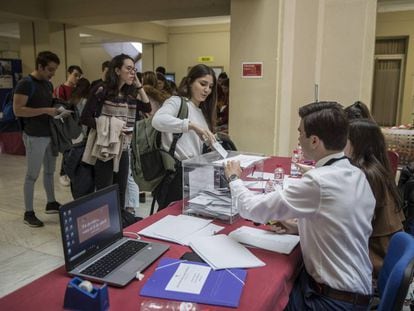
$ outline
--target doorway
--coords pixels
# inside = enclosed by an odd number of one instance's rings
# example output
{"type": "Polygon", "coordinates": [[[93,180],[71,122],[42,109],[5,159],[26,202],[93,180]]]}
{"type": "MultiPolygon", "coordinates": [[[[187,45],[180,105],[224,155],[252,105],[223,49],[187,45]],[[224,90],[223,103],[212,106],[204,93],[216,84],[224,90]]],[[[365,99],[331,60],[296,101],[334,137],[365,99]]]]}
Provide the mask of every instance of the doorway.
{"type": "Polygon", "coordinates": [[[401,109],[402,89],[404,77],[406,53],[406,38],[400,38],[398,39],[377,39],[375,48],[374,69],[373,90],[371,107],[373,117],[380,126],[393,126],[399,124],[401,118],[400,113],[401,109]]]}

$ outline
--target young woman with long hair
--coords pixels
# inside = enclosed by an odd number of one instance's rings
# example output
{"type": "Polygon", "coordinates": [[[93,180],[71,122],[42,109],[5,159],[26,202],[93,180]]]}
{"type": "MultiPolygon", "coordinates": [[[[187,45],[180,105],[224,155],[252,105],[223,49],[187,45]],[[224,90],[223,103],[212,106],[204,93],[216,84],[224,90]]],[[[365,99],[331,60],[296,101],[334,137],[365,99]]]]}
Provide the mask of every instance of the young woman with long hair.
{"type": "MultiPolygon", "coordinates": [[[[192,68],[178,90],[179,96],[173,96],[166,100],[160,109],[155,113],[152,123],[153,127],[162,133],[161,138],[161,143],[164,150],[169,151],[173,138],[173,133],[183,133],[176,145],[175,152],[175,157],[179,162],[202,154],[204,144],[212,144],[215,140],[213,132],[216,120],[216,79],[214,71],[209,67],[200,63],[192,68]],[[188,105],[188,117],[183,120],[177,117],[180,109],[181,101],[181,97],[185,98],[184,104],[188,105]]],[[[154,194],[160,209],[164,208],[171,202],[182,198],[182,171],[180,163],[176,168],[176,173],[172,176],[167,176],[155,190],[154,194]]]]}
{"type": "MultiPolygon", "coordinates": [[[[129,163],[128,149],[130,145],[132,137],[132,128],[135,122],[137,109],[142,110],[144,112],[150,112],[151,106],[141,84],[136,75],[136,71],[133,59],[129,55],[121,54],[114,57],[111,61],[104,82],[94,90],[92,90],[82,114],[81,121],[91,129],[97,129],[97,125],[96,118],[103,116],[109,119],[113,117],[124,122],[120,137],[119,135],[121,145],[120,153],[112,159],[105,161],[97,157],[94,165],[95,177],[95,185],[96,189],[101,189],[115,183],[119,184],[119,195],[121,209],[125,208],[125,192],[127,183],[129,163]]],[[[91,146],[95,147],[96,141],[91,146]]],[[[89,143],[90,137],[87,138],[89,143]]]]}
{"type": "Polygon", "coordinates": [[[349,138],[345,153],[351,160],[352,163],[358,167],[364,172],[374,194],[376,201],[374,216],[372,221],[373,231],[369,240],[370,258],[373,265],[373,276],[377,277],[388,247],[389,241],[394,233],[403,229],[403,222],[404,218],[401,206],[401,199],[391,169],[386,148],[385,140],[380,128],[375,122],[369,119],[356,119],[350,121],[349,134],[349,138]]]}

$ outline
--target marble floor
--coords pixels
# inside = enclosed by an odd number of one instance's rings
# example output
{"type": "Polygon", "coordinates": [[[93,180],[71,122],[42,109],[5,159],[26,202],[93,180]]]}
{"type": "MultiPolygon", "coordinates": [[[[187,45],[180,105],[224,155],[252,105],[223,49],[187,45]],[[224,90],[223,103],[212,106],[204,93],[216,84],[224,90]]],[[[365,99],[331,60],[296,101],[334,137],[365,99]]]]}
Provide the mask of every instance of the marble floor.
{"type": "MultiPolygon", "coordinates": [[[[34,209],[38,218],[44,222],[45,226],[40,228],[32,228],[23,223],[24,206],[23,195],[23,183],[25,171],[25,157],[5,154],[0,154],[0,298],[64,264],[60,233],[59,219],[58,214],[45,214],[46,197],[43,188],[42,171],[35,186],[34,209]]],[[[55,191],[57,201],[63,204],[72,200],[70,189],[61,185],[58,181],[58,173],[55,173],[55,191]]],[[[147,195],[146,203],[140,205],[137,216],[144,217],[148,216],[152,199],[147,195]]],[[[56,167],[61,167],[59,161],[56,167]]]]}

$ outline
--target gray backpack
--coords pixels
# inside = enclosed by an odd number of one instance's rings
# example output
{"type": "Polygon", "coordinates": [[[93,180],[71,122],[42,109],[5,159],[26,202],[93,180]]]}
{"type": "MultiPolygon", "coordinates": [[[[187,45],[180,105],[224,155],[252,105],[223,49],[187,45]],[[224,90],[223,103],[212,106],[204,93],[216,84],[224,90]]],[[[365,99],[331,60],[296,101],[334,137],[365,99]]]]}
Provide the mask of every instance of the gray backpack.
{"type": "MultiPolygon", "coordinates": [[[[178,140],[182,135],[182,133],[174,133],[172,143],[168,152],[161,148],[161,133],[152,127],[152,116],[135,122],[131,145],[131,169],[134,180],[138,184],[140,191],[145,191],[152,192],[160,183],[167,174],[175,172],[176,163],[179,161],[174,158],[175,148],[178,140]]],[[[179,112],[177,117],[181,119],[187,118],[188,114],[188,107],[185,99],[181,96],[181,103],[179,112]]]]}

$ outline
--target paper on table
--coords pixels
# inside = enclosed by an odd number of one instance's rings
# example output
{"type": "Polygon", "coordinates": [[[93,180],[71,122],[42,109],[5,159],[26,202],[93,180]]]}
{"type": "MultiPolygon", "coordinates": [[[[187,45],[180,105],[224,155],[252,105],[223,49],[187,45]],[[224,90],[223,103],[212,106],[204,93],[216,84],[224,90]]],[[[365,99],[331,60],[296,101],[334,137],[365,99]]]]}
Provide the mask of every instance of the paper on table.
{"type": "Polygon", "coordinates": [[[183,237],[180,241],[180,244],[185,245],[189,245],[192,239],[195,238],[202,237],[211,236],[225,228],[211,223],[205,227],[195,232],[188,236],[183,237]]]}
{"type": "Polygon", "coordinates": [[[220,160],[215,161],[212,163],[217,164],[223,164],[227,162],[232,160],[235,161],[240,161],[240,166],[243,168],[245,168],[258,161],[266,159],[268,157],[257,156],[247,155],[239,154],[239,155],[232,157],[220,160]]]}
{"type": "Polygon", "coordinates": [[[165,289],[172,291],[188,293],[196,294],[200,294],[201,291],[204,285],[211,270],[211,268],[206,266],[197,265],[184,263],[180,263],[176,271],[171,278],[167,285],[165,289]]]}
{"type": "Polygon", "coordinates": [[[164,240],[171,241],[177,243],[186,245],[184,241],[188,240],[188,237],[194,235],[198,231],[210,224],[212,220],[205,219],[184,215],[180,215],[176,216],[172,215],[168,215],[154,223],[138,232],[140,234],[146,236],[164,240]]]}
{"type": "Polygon", "coordinates": [[[244,226],[243,226],[229,233],[230,237],[239,242],[250,245],[260,248],[268,250],[285,254],[290,254],[294,247],[299,243],[300,239],[298,235],[279,234],[266,230],[244,226]]]}
{"type": "Polygon", "coordinates": [[[196,238],[192,239],[189,245],[193,250],[215,270],[230,268],[245,268],[265,266],[265,263],[259,259],[254,255],[245,247],[226,235],[222,234],[206,237],[196,238]]]}

